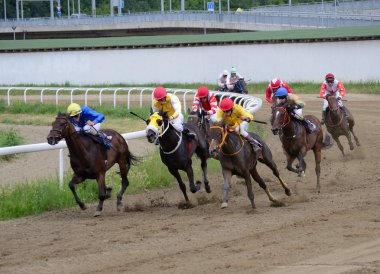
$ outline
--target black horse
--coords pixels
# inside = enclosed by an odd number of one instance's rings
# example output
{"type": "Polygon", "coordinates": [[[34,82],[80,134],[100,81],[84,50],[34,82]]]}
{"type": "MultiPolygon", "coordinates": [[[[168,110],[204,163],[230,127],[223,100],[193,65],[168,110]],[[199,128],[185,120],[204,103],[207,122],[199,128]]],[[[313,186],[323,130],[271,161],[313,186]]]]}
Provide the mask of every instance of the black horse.
{"type": "Polygon", "coordinates": [[[202,114],[202,108],[198,106],[197,110],[193,111],[188,110],[188,118],[187,123],[195,126],[199,128],[200,132],[204,137],[207,141],[207,139],[209,133],[210,123],[209,119],[207,119],[205,115],[202,114]]]}
{"type": "Polygon", "coordinates": [[[122,210],[122,198],[125,191],[129,184],[127,176],[130,166],[139,160],[133,155],[132,155],[124,138],[116,131],[109,129],[103,130],[108,136],[112,136],[112,148],[108,150],[102,145],[95,142],[85,134],[80,132],[76,132],[75,127],[70,123],[68,114],[59,113],[52,124],[52,128],[47,137],[47,142],[51,145],[57,144],[61,139],[65,138],[70,154],[70,161],[74,174],[69,184],[71,190],[79,207],[83,210],[87,208],[78,196],[75,189],[75,185],[80,183],[87,179],[96,179],[98,184],[99,196],[99,202],[94,216],[99,216],[102,212],[104,200],[110,197],[112,188],[106,188],[105,179],[105,173],[116,163],[118,163],[122,180],[122,185],[120,191],[117,196],[117,210],[122,210]]]}
{"type": "Polygon", "coordinates": [[[282,205],[283,204],[273,197],[264,181],[257,172],[257,163],[258,161],[268,166],[279,180],[285,191],[285,195],[291,196],[291,191],[279,175],[279,172],[272,156],[270,149],[267,145],[257,134],[249,133],[257,140],[261,143],[262,147],[261,152],[257,153],[253,151],[252,145],[234,131],[230,132],[223,124],[219,124],[210,126],[210,133],[208,139],[210,152],[211,156],[219,160],[222,167],[224,182],[224,189],[223,202],[220,208],[226,208],[228,205],[228,195],[230,188],[232,174],[244,178],[247,188],[247,194],[253,208],[255,208],[254,195],[252,190],[251,177],[263,188],[271,202],[278,205],[282,205]]]}
{"type": "Polygon", "coordinates": [[[320,121],[313,115],[304,116],[316,126],[316,131],[307,135],[305,127],[298,122],[292,119],[287,110],[288,104],[283,104],[271,109],[273,118],[272,129],[274,135],[279,134],[283,149],[287,159],[287,170],[297,173],[299,179],[304,175],[306,168],[306,163],[304,158],[309,150],[313,150],[316,165],[315,170],[317,178],[317,183],[316,188],[319,193],[320,191],[320,176],[321,150],[329,148],[332,146],[332,141],[330,136],[326,135],[325,140],[323,140],[323,133],[320,121]],[[294,169],[292,163],[297,157],[298,163],[294,169]]]}
{"type": "Polygon", "coordinates": [[[203,173],[204,184],[206,192],[210,194],[211,190],[207,176],[207,164],[208,152],[205,138],[200,134],[199,130],[196,126],[184,124],[188,129],[196,134],[195,138],[191,140],[181,132],[178,132],[169,121],[165,114],[154,113],[147,121],[147,126],[146,130],[147,134],[147,138],[150,143],[155,143],[158,139],[160,148],[160,154],[162,162],[166,165],[169,171],[176,179],[183,194],[186,201],[185,208],[190,208],[191,204],[187,195],[185,186],[180,175],[179,170],[182,170],[186,172],[189,180],[190,191],[193,193],[197,192],[200,188],[201,182],[197,182],[197,185],[194,184],[194,178],[192,166],[192,156],[195,152],[200,159],[203,173]]]}
{"type": "Polygon", "coordinates": [[[246,82],[243,78],[240,78],[236,83],[234,86],[234,88],[230,91],[232,92],[244,94],[247,94],[248,92],[248,88],[246,82]]]}
{"type": "Polygon", "coordinates": [[[347,139],[351,150],[353,150],[354,146],[352,141],[350,132],[351,132],[355,140],[357,146],[361,146],[360,145],[359,141],[353,130],[354,124],[355,126],[355,121],[353,116],[346,107],[346,110],[349,117],[345,119],[345,116],[340,108],[336,97],[331,95],[326,98],[328,102],[328,107],[326,111],[326,120],[325,124],[328,132],[332,135],[333,138],[336,142],[343,155],[344,155],[344,150],[342,145],[339,140],[339,136],[344,135],[347,139]]]}

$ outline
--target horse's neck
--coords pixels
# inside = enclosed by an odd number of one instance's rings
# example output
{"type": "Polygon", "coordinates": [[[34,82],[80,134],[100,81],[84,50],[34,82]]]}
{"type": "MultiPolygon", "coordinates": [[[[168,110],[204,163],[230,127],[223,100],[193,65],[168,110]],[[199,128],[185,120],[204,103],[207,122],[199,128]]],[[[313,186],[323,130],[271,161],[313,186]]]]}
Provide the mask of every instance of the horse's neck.
{"type": "Polygon", "coordinates": [[[330,118],[333,123],[339,123],[339,122],[342,118],[343,113],[341,112],[343,111],[341,111],[339,106],[337,106],[338,110],[335,112],[331,110],[330,105],[329,108],[329,112],[330,118]]]}
{"type": "Polygon", "coordinates": [[[78,157],[79,158],[85,158],[88,153],[88,151],[85,146],[84,147],[83,141],[85,137],[76,132],[74,128],[70,128],[70,129],[68,133],[65,137],[66,142],[70,153],[70,155],[74,155],[78,157]]]}
{"type": "Polygon", "coordinates": [[[226,140],[225,138],[225,143],[222,147],[224,153],[231,154],[236,152],[240,150],[245,141],[243,137],[240,135],[233,133],[227,133],[226,140]]]}
{"type": "Polygon", "coordinates": [[[160,144],[162,148],[167,149],[171,149],[178,144],[178,142],[182,133],[177,131],[173,126],[167,125],[170,128],[166,128],[162,131],[166,131],[165,132],[160,138],[160,144]]]}
{"type": "Polygon", "coordinates": [[[282,129],[283,134],[288,138],[292,137],[296,137],[297,133],[298,133],[298,129],[300,126],[299,124],[291,119],[290,119],[289,123],[285,126],[282,129]]]}

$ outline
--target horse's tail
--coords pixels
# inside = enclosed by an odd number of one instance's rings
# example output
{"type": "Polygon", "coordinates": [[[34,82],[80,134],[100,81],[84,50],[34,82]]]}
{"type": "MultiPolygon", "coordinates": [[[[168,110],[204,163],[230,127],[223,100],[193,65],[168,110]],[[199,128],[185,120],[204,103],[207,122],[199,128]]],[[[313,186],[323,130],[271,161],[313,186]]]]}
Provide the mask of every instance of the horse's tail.
{"type": "Polygon", "coordinates": [[[133,155],[129,150],[127,156],[128,157],[126,157],[128,165],[131,166],[131,165],[135,165],[141,161],[142,159],[142,157],[140,157],[133,155]]]}
{"type": "Polygon", "coordinates": [[[332,147],[333,145],[333,140],[330,135],[326,133],[325,137],[323,141],[323,145],[322,149],[328,149],[332,147]]]}

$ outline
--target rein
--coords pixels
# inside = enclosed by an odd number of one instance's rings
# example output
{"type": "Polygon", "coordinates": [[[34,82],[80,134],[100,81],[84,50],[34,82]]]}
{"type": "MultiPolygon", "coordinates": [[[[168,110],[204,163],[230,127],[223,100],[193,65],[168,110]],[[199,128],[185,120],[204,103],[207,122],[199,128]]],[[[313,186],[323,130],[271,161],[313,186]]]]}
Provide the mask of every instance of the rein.
{"type": "MultiPolygon", "coordinates": [[[[338,123],[334,124],[327,123],[325,124],[331,127],[340,127],[341,123],[342,124],[344,116],[340,108],[338,106],[338,110],[336,111],[339,111],[340,115],[340,121],[338,123]]],[[[334,112],[331,109],[330,105],[330,101],[328,100],[330,112],[330,120],[332,120],[331,117],[331,112],[334,112]]]]}
{"type": "Polygon", "coordinates": [[[228,130],[224,127],[218,126],[211,126],[210,129],[217,128],[215,129],[220,129],[222,133],[222,138],[221,142],[218,146],[220,152],[224,155],[228,156],[232,156],[238,154],[242,149],[244,145],[244,141],[239,133],[239,135],[238,135],[241,141],[241,145],[238,151],[237,151],[233,153],[224,153],[222,149],[222,148],[226,143],[226,138],[228,134],[228,130]]]}
{"type": "MultiPolygon", "coordinates": [[[[179,139],[175,148],[169,152],[165,151],[164,150],[160,143],[160,148],[163,153],[168,155],[173,153],[178,149],[182,142],[182,136],[183,136],[182,132],[179,133],[179,135],[175,129],[174,128],[175,133],[179,139]]],[[[164,135],[168,130],[170,126],[170,123],[167,124],[169,125],[165,128],[164,129],[164,124],[163,122],[162,129],[162,133],[157,136],[156,140],[164,135]]]]}
{"type": "MultiPolygon", "coordinates": [[[[277,110],[282,112],[284,115],[281,126],[282,129],[288,125],[289,125],[291,120],[289,115],[286,109],[282,107],[276,107],[277,110]]],[[[288,139],[296,138],[297,134],[295,134],[291,136],[286,136],[282,130],[282,134],[281,135],[288,139]]]]}

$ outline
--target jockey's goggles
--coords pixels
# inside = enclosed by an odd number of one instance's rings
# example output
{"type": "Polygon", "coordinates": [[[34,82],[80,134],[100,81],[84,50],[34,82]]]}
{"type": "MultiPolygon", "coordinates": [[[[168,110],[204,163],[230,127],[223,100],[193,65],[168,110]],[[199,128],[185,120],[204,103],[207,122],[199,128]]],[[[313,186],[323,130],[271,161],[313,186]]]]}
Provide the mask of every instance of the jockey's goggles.
{"type": "Polygon", "coordinates": [[[334,81],[334,79],[326,79],[326,82],[329,83],[333,83],[334,81]]]}
{"type": "Polygon", "coordinates": [[[276,97],[279,99],[286,99],[287,96],[278,96],[280,97],[276,97]]]}

